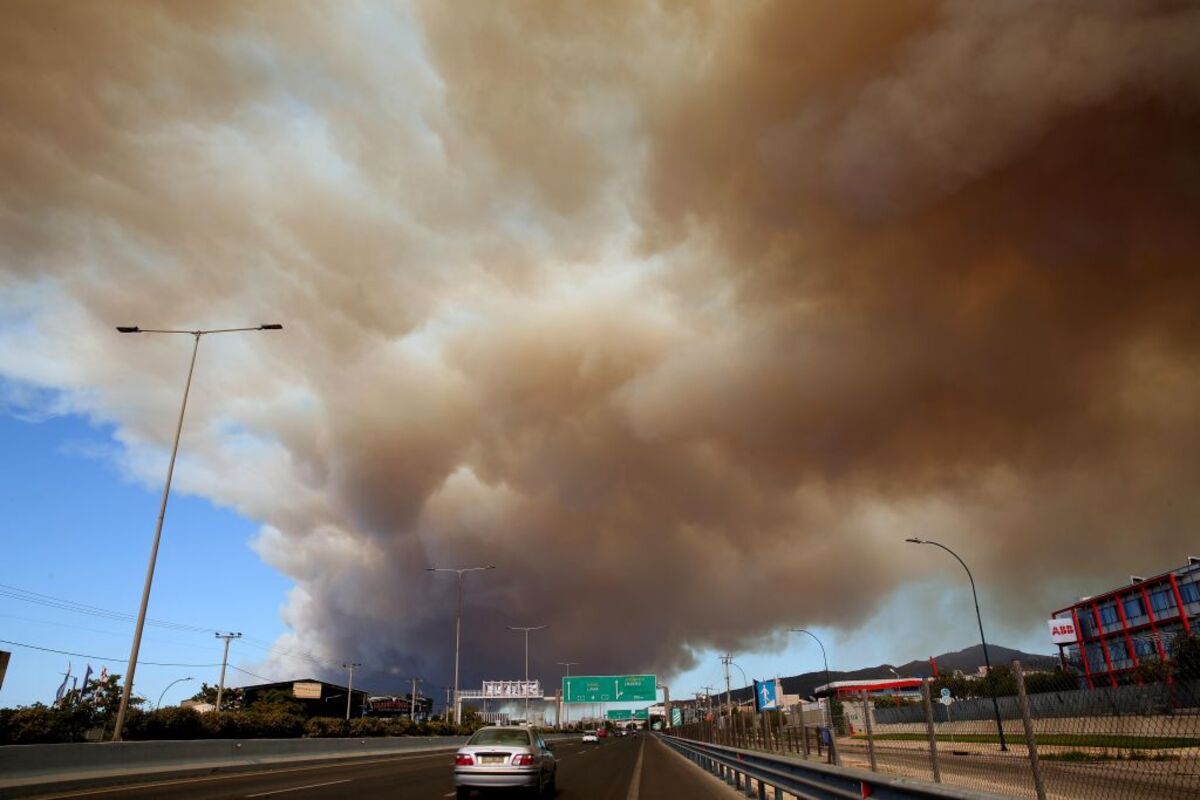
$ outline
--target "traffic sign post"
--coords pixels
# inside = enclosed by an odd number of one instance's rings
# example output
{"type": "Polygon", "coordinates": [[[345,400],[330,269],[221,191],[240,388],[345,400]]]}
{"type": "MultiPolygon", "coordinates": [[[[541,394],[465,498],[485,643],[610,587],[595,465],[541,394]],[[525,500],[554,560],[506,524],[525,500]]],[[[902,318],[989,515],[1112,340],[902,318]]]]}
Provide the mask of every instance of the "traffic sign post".
{"type": "Polygon", "coordinates": [[[756,710],[758,712],[770,710],[776,710],[779,708],[778,697],[778,689],[776,681],[772,680],[766,681],[762,681],[754,680],[754,687],[756,710]]]}
{"type": "Polygon", "coordinates": [[[625,675],[623,676],[567,676],[563,678],[563,697],[565,703],[587,703],[655,701],[657,697],[656,690],[656,675],[625,675]]]}

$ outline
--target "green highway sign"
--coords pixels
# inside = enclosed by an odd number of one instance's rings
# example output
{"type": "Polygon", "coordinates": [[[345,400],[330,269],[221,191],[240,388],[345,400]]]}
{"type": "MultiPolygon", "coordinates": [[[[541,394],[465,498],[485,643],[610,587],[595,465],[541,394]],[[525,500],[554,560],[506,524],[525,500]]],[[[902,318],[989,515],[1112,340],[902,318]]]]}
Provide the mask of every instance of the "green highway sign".
{"type": "Polygon", "coordinates": [[[608,710],[606,713],[606,719],[614,721],[643,720],[648,720],[649,714],[647,709],[637,709],[635,710],[608,710]]]}
{"type": "Polygon", "coordinates": [[[656,700],[656,675],[626,675],[624,676],[569,676],[563,678],[563,699],[565,703],[634,702],[656,700]]]}

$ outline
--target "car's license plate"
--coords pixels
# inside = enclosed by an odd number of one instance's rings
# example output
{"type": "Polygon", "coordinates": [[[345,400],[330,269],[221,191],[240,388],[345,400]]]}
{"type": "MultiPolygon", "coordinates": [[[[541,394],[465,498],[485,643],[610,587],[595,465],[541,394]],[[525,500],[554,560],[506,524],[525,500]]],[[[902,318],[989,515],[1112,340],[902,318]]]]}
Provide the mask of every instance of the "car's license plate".
{"type": "Polygon", "coordinates": [[[486,765],[493,765],[504,764],[505,758],[501,756],[482,756],[480,759],[480,763],[486,765]]]}

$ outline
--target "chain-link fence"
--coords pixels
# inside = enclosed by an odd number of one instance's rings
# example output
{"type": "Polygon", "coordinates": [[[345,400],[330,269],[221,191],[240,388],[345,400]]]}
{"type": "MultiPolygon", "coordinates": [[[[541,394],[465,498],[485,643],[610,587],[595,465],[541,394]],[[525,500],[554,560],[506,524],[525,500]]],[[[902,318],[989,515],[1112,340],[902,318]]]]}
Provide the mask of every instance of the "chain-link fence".
{"type": "Polygon", "coordinates": [[[846,698],[834,707],[833,724],[838,734],[830,736],[827,725],[791,724],[780,714],[739,714],[683,727],[680,735],[731,746],[766,750],[1016,797],[1059,800],[1200,799],[1200,680],[1178,680],[1105,688],[1028,693],[1029,678],[1015,662],[1012,667],[1017,691],[1013,696],[960,699],[932,694],[926,682],[921,700],[878,709],[869,697],[846,698]]]}

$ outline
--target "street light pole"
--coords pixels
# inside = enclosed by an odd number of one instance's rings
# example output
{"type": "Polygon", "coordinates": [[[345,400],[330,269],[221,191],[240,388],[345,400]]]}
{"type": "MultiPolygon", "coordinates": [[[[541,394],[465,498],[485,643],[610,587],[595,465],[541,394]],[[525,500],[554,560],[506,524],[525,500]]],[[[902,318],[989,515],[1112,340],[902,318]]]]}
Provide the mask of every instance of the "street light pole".
{"type": "MultiPolygon", "coordinates": [[[[912,537],[904,540],[909,543],[934,545],[951,554],[960,564],[966,572],[970,581],[987,673],[991,676],[991,664],[981,616],[976,588],[972,573],[963,560],[952,550],[939,542],[912,537]]],[[[998,733],[1001,751],[1007,751],[1007,746],[997,699],[995,691],[995,683],[991,682],[990,691],[998,733]]]]}
{"type": "Polygon", "coordinates": [[[462,607],[463,597],[463,582],[464,574],[468,572],[496,569],[494,565],[463,568],[443,568],[427,567],[426,572],[452,572],[457,574],[458,583],[457,590],[457,606],[455,634],[454,684],[453,688],[454,712],[454,724],[460,724],[459,695],[459,663],[462,607]]]}
{"type": "Polygon", "coordinates": [[[833,688],[827,660],[826,651],[822,642],[816,635],[806,629],[789,629],[793,632],[806,634],[815,640],[819,646],[822,653],[827,690],[829,694],[826,705],[829,713],[827,724],[829,733],[831,759],[834,765],[839,765],[840,761],[836,745],[836,733],[833,728],[833,701],[836,694],[833,688]]]}
{"type": "Polygon", "coordinates": [[[353,683],[353,673],[355,669],[363,665],[360,663],[355,662],[353,663],[344,663],[341,665],[343,669],[347,669],[349,674],[348,683],[346,713],[346,720],[350,719],[351,704],[353,693],[352,689],[353,683]]]}
{"type": "Polygon", "coordinates": [[[168,690],[177,683],[194,680],[194,678],[189,676],[189,677],[180,678],[173,681],[169,684],[167,686],[160,694],[158,701],[155,705],[155,709],[160,708],[163,699],[168,690]]]}
{"type": "Polygon", "coordinates": [[[134,681],[137,662],[145,621],[171,483],[180,441],[182,426],[195,365],[200,337],[207,334],[251,331],[282,330],[282,324],[263,324],[255,327],[199,330],[143,329],[137,326],[117,326],[117,331],[124,334],[148,333],[181,334],[193,335],[194,343],[187,378],[179,413],[175,435],[162,496],[132,644],[119,706],[114,726],[112,741],[121,741],[123,728],[134,681]]]}
{"type": "Polygon", "coordinates": [[[525,685],[524,689],[525,699],[525,720],[527,725],[529,722],[529,699],[528,694],[529,672],[529,632],[545,629],[549,625],[542,625],[540,626],[523,627],[517,626],[508,626],[509,630],[519,631],[523,631],[525,635],[525,685]]]}
{"type": "MultiPolygon", "coordinates": [[[[559,727],[562,728],[562,717],[566,715],[565,713],[566,705],[565,696],[560,687],[559,698],[559,727]]],[[[577,665],[582,662],[555,662],[558,665],[564,666],[566,677],[570,677],[570,670],[571,666],[577,665]]]]}

